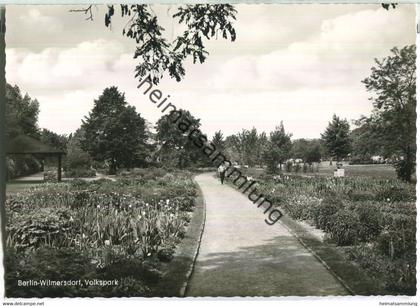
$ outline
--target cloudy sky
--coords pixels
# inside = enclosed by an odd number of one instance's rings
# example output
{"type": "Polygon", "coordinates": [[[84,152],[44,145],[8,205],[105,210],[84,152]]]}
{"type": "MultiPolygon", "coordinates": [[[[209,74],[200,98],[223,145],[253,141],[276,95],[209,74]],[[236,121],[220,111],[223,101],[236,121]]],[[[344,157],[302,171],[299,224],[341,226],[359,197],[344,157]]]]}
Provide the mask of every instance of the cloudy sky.
{"type": "MultiPolygon", "coordinates": [[[[334,113],[351,120],[371,112],[372,106],[361,80],[368,76],[374,60],[388,55],[390,49],[415,43],[415,9],[413,5],[399,5],[396,10],[385,11],[378,5],[239,5],[236,24],[237,40],[233,43],[222,39],[206,42],[210,55],[205,64],[186,63],[186,77],[180,83],[167,78],[158,85],[164,94],[170,94],[172,103],[189,111],[202,120],[202,130],[210,135],[220,128],[226,136],[255,126],[260,131],[270,132],[283,120],[286,130],[293,133],[293,138],[317,138],[324,129],[334,113]]],[[[127,100],[152,124],[162,115],[151,102],[138,90],[133,71],[137,61],[132,60],[135,44],[121,35],[123,20],[115,18],[111,31],[103,25],[104,7],[94,8],[95,21],[86,21],[84,15],[69,12],[74,6],[7,6],[7,51],[6,78],[9,83],[16,84],[25,92],[40,101],[39,125],[59,133],[70,133],[76,130],[93,105],[93,101],[108,86],[115,85],[126,94],[127,100]]],[[[182,29],[170,16],[176,11],[174,6],[153,6],[153,10],[166,30],[167,37],[172,40],[182,29]]]]}

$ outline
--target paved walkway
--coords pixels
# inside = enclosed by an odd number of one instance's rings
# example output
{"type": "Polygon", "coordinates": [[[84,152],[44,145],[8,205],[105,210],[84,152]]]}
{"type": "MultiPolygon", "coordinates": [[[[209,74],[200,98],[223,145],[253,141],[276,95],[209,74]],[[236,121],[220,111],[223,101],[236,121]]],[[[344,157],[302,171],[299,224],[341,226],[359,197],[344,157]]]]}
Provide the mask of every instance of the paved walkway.
{"type": "Polygon", "coordinates": [[[198,257],[194,269],[186,294],[188,296],[294,296],[317,295],[345,295],[349,294],[318,260],[294,238],[280,222],[272,226],[267,225],[264,221],[265,217],[262,210],[255,207],[247,197],[231,187],[222,184],[209,173],[197,175],[196,180],[202,189],[206,207],[206,222],[198,257]]]}

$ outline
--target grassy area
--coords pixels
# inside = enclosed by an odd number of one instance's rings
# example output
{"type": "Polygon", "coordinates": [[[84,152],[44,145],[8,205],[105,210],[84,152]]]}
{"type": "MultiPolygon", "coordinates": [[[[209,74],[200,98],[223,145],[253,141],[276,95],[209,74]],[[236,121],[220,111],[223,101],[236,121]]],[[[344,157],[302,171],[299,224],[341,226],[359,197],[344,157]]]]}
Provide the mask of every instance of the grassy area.
{"type": "Polygon", "coordinates": [[[15,182],[10,182],[6,184],[6,194],[8,195],[12,195],[17,193],[24,192],[34,187],[36,187],[41,185],[44,183],[41,181],[23,181],[21,182],[17,181],[13,181],[15,182]]]}
{"type": "Polygon", "coordinates": [[[90,182],[78,180],[60,183],[28,184],[10,184],[6,204],[8,221],[7,228],[8,233],[6,259],[6,295],[10,297],[39,297],[84,296],[88,297],[99,296],[109,297],[130,296],[153,296],[161,278],[173,257],[175,248],[185,235],[186,227],[190,221],[197,194],[197,187],[192,180],[190,171],[176,171],[169,173],[160,169],[140,169],[132,172],[126,172],[113,181],[103,179],[90,182]],[[56,287],[46,286],[22,287],[17,285],[17,281],[31,279],[70,280],[76,279],[87,280],[96,279],[117,280],[118,284],[110,286],[62,286],[56,287]]]}
{"type": "MultiPolygon", "coordinates": [[[[396,179],[396,174],[395,169],[392,165],[382,164],[355,165],[350,165],[345,163],[343,166],[346,176],[355,177],[366,177],[379,178],[396,179]]],[[[319,167],[319,174],[327,176],[333,176],[333,172],[337,169],[334,163],[331,167],[328,162],[322,162],[319,167]]]]}
{"type": "MultiPolygon", "coordinates": [[[[396,173],[395,169],[392,165],[382,164],[354,165],[349,165],[348,163],[344,163],[343,167],[345,170],[345,177],[367,177],[381,179],[396,179],[396,173]]],[[[330,167],[329,162],[322,162],[318,165],[314,165],[314,172],[303,172],[301,168],[297,173],[293,171],[289,172],[283,170],[282,173],[288,175],[295,175],[313,177],[319,176],[324,177],[333,177],[335,169],[337,168],[334,162],[330,167]]],[[[241,172],[242,171],[247,173],[248,175],[259,176],[265,173],[265,169],[259,168],[250,168],[248,169],[242,168],[241,172]]]]}

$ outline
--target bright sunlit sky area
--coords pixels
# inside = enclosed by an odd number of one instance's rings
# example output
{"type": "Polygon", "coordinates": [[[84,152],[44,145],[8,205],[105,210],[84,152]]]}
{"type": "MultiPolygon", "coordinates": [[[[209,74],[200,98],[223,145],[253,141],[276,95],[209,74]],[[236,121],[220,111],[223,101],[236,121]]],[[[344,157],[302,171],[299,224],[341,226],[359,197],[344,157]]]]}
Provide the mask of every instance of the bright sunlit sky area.
{"type": "MultiPolygon", "coordinates": [[[[237,5],[237,20],[234,24],[238,38],[234,43],[221,38],[205,42],[210,55],[204,64],[193,64],[191,59],[185,64],[186,76],[180,83],[167,77],[157,86],[165,96],[171,94],[170,101],[178,107],[188,110],[202,122],[202,131],[211,136],[220,128],[225,136],[255,127],[260,131],[271,132],[282,120],[287,131],[292,133],[294,138],[318,138],[334,113],[351,121],[371,112],[372,103],[361,81],[369,75],[375,59],[390,55],[389,49],[415,43],[415,5],[398,5],[396,9],[387,11],[378,4],[368,5],[261,5],[237,5]]],[[[153,125],[162,114],[137,87],[138,81],[133,77],[136,62],[133,58],[135,43],[122,35],[122,27],[127,21],[116,15],[111,29],[105,27],[103,20],[106,7],[99,6],[93,9],[94,21],[88,21],[83,14],[68,11],[81,6],[34,6],[7,6],[6,65],[6,77],[8,82],[19,87],[40,102],[39,126],[56,132],[69,134],[77,129],[104,88],[114,85],[126,94],[127,101],[153,125]]],[[[170,42],[184,29],[170,17],[175,13],[176,6],[152,6],[170,42]]]]}

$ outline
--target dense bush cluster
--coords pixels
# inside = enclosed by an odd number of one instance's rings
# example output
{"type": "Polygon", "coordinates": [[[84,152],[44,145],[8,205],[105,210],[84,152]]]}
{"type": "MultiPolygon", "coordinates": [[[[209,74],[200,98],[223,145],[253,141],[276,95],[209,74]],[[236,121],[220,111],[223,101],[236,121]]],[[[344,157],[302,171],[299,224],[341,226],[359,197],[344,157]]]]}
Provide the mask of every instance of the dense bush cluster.
{"type": "Polygon", "coordinates": [[[415,186],[396,180],[375,179],[362,177],[342,178],[338,179],[334,178],[285,176],[286,175],[272,177],[265,175],[261,181],[261,187],[267,195],[289,215],[295,219],[306,220],[325,232],[330,241],[341,247],[345,247],[350,258],[357,261],[373,275],[383,281],[385,290],[391,294],[415,294],[416,286],[415,280],[416,228],[415,186]]]}
{"type": "Polygon", "coordinates": [[[10,156],[6,158],[7,171],[8,179],[11,179],[19,177],[36,173],[40,171],[42,167],[41,163],[34,157],[30,155],[25,156],[24,154],[20,156],[16,156],[10,157],[10,156]]]}
{"type": "Polygon", "coordinates": [[[96,175],[96,171],[93,169],[76,168],[74,169],[70,169],[65,171],[64,175],[66,176],[64,177],[79,178],[84,178],[95,177],[96,175]]]}
{"type": "Polygon", "coordinates": [[[8,222],[7,252],[6,257],[8,261],[6,273],[7,295],[24,297],[37,296],[127,296],[128,293],[140,296],[148,295],[159,277],[159,261],[171,261],[176,244],[183,236],[195,202],[196,188],[188,172],[179,172],[168,174],[151,170],[153,177],[123,178],[112,181],[102,179],[91,182],[75,180],[70,183],[46,184],[28,191],[9,196],[6,203],[8,222]],[[34,279],[66,279],[66,277],[96,279],[117,278],[121,281],[119,287],[90,288],[64,287],[55,290],[25,291],[17,285],[17,280],[34,279]]]}

